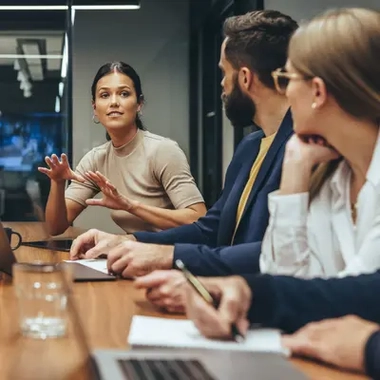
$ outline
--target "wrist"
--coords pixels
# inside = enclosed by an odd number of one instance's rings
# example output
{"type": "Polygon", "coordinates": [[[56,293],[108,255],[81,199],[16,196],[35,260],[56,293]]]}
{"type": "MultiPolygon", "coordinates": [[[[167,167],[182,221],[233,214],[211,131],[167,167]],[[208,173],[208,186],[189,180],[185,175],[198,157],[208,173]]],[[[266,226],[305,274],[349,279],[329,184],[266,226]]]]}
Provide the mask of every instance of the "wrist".
{"type": "Polygon", "coordinates": [[[133,241],[137,241],[136,237],[132,234],[127,234],[125,237],[124,235],[124,239],[127,240],[133,241]]]}
{"type": "Polygon", "coordinates": [[[310,151],[304,150],[300,150],[299,147],[293,148],[295,147],[289,147],[287,144],[285,151],[284,159],[284,163],[291,162],[295,164],[296,164],[313,167],[315,163],[314,160],[313,153],[312,155],[310,151]]]}
{"type": "Polygon", "coordinates": [[[253,274],[240,275],[245,281],[250,289],[251,293],[251,305],[248,314],[248,319],[251,323],[269,326],[278,326],[279,322],[276,318],[278,318],[278,313],[279,307],[277,298],[275,282],[275,277],[269,275],[253,274]]]}
{"type": "MultiPolygon", "coordinates": [[[[249,285],[249,284],[245,278],[240,276],[236,276],[236,278],[239,282],[241,284],[242,292],[247,295],[247,298],[249,298],[249,303],[251,306],[252,302],[252,297],[253,295],[252,290],[249,285]]],[[[247,311],[248,313],[248,310],[247,311]]]]}
{"type": "Polygon", "coordinates": [[[140,202],[133,200],[129,200],[125,201],[123,209],[128,212],[131,213],[135,213],[139,209],[140,203],[140,202]]]}
{"type": "Polygon", "coordinates": [[[161,245],[162,253],[163,253],[162,268],[160,269],[171,269],[173,268],[174,252],[174,246],[163,245],[162,247],[161,245]]]}
{"type": "Polygon", "coordinates": [[[311,156],[306,154],[302,155],[296,154],[296,152],[290,151],[286,151],[285,153],[284,162],[283,166],[286,167],[297,168],[303,171],[307,172],[311,172],[315,164],[311,156]]]}
{"type": "Polygon", "coordinates": [[[53,186],[60,187],[65,186],[66,182],[66,180],[65,179],[55,180],[51,179],[51,185],[53,186]]]}
{"type": "Polygon", "coordinates": [[[289,194],[308,192],[313,165],[306,159],[302,160],[296,159],[289,159],[284,162],[280,187],[280,193],[284,195],[289,194]]]}

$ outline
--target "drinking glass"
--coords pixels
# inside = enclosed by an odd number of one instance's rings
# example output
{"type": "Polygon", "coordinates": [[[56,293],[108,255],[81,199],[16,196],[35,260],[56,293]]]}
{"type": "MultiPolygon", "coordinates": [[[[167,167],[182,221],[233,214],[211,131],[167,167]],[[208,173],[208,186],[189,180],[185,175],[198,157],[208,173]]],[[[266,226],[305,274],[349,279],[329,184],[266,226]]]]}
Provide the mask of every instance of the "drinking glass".
{"type": "Polygon", "coordinates": [[[18,263],[13,266],[14,285],[19,307],[19,322],[21,331],[24,336],[40,339],[63,337],[67,330],[68,316],[67,303],[72,281],[72,274],[68,265],[53,263],[18,263]]]}

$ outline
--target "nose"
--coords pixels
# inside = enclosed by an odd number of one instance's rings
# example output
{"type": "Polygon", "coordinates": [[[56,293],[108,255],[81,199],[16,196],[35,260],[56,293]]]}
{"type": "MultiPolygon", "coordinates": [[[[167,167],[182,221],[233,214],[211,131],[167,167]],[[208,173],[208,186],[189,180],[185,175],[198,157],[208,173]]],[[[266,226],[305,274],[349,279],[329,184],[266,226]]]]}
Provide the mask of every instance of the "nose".
{"type": "Polygon", "coordinates": [[[113,94],[110,98],[111,102],[111,106],[119,106],[118,97],[117,99],[117,94],[113,94]]]}

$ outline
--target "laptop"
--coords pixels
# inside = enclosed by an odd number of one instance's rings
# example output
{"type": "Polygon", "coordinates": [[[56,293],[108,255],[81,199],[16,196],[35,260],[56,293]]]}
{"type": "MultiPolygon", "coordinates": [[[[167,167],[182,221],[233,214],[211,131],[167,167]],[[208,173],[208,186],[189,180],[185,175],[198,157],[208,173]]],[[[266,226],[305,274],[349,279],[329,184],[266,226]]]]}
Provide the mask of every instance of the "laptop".
{"type": "Polygon", "coordinates": [[[92,362],[97,374],[97,380],[149,380],[154,379],[165,380],[169,379],[188,380],[229,380],[233,379],[246,380],[271,380],[276,379],[307,380],[306,376],[293,366],[286,358],[281,355],[273,353],[232,351],[204,349],[193,350],[187,349],[174,350],[162,349],[154,350],[133,350],[129,351],[113,350],[95,350],[92,354],[92,362]]]}
{"type": "MultiPolygon", "coordinates": [[[[76,282],[99,281],[111,281],[116,280],[116,276],[111,274],[104,273],[99,271],[83,265],[74,261],[69,263],[73,269],[73,280],[76,282]]],[[[2,224],[0,221],[0,271],[12,276],[12,265],[17,262],[16,258],[12,250],[2,224]]]]}

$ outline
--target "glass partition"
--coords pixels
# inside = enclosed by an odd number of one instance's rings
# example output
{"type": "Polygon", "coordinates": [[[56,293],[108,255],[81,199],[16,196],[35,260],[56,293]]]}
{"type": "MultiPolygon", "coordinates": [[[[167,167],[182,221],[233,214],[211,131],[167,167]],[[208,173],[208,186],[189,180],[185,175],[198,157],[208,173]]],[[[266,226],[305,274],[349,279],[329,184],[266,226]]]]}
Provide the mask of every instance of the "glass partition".
{"type": "Polygon", "coordinates": [[[64,8],[56,10],[25,10],[17,7],[13,10],[0,9],[0,219],[8,221],[16,221],[35,220],[33,204],[38,201],[44,208],[48,195],[50,184],[50,179],[36,170],[38,166],[45,165],[44,157],[53,153],[67,153],[70,142],[71,123],[68,110],[70,105],[68,73],[68,37],[67,22],[69,10],[64,8]]]}

